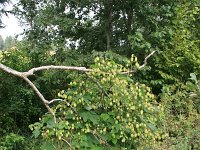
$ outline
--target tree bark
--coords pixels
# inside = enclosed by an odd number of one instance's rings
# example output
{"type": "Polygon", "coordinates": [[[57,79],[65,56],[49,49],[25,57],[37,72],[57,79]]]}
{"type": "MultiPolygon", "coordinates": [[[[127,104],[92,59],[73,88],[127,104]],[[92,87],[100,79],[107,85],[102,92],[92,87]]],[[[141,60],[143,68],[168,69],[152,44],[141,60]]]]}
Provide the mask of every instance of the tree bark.
{"type": "Polygon", "coordinates": [[[127,18],[128,16],[127,23],[127,30],[129,36],[132,30],[132,26],[133,16],[133,8],[129,8],[127,11],[127,18]]]}
{"type": "Polygon", "coordinates": [[[131,46],[130,45],[128,38],[132,31],[133,17],[133,7],[130,3],[130,5],[127,9],[126,11],[127,15],[126,28],[128,34],[126,36],[126,43],[127,47],[126,51],[126,55],[129,56],[130,54],[129,50],[131,46]]]}
{"type": "Polygon", "coordinates": [[[113,4],[112,0],[108,0],[106,4],[105,5],[105,19],[106,17],[105,21],[105,25],[106,43],[107,47],[106,45],[107,50],[109,50],[113,47],[111,47],[112,35],[112,2],[113,4]]]}

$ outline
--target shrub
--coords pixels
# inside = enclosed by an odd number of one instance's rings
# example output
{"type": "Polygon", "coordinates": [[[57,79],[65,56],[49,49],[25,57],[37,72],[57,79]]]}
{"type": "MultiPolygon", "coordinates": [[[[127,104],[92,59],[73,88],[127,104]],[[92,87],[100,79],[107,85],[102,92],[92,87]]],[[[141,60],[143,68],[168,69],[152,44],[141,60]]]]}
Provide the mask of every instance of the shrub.
{"type": "Polygon", "coordinates": [[[163,87],[162,93],[160,96],[161,100],[161,104],[164,108],[165,112],[164,111],[165,116],[163,121],[163,125],[162,130],[169,134],[169,137],[161,143],[160,141],[160,145],[157,143],[158,146],[153,149],[166,149],[167,146],[170,149],[197,149],[200,145],[200,140],[199,134],[200,132],[199,127],[200,123],[199,106],[200,103],[199,98],[199,84],[197,78],[195,74],[191,74],[191,78],[194,82],[193,84],[191,81],[186,83],[185,85],[181,83],[163,87]]]}
{"type": "Polygon", "coordinates": [[[21,149],[24,141],[24,137],[17,134],[11,133],[5,136],[0,138],[0,149],[3,150],[8,150],[21,149]]]}
{"type": "MultiPolygon", "coordinates": [[[[92,67],[93,71],[88,73],[80,74],[76,73],[72,74],[73,80],[70,84],[70,88],[62,91],[58,94],[64,101],[58,104],[55,108],[58,120],[56,124],[54,124],[51,116],[47,114],[38,122],[29,127],[33,130],[33,134],[37,137],[41,134],[46,138],[54,141],[59,140],[61,146],[65,141],[68,147],[81,149],[85,148],[94,149],[128,148],[126,149],[135,148],[140,146],[147,147],[149,143],[154,142],[158,139],[162,138],[160,132],[157,128],[157,125],[162,115],[161,106],[156,103],[155,96],[151,92],[150,88],[141,83],[134,83],[130,77],[131,75],[127,73],[130,70],[125,67],[110,60],[101,58],[96,58],[95,63],[92,67]]],[[[138,68],[138,63],[132,58],[129,63],[128,67],[132,66],[132,70],[138,68]]]]}

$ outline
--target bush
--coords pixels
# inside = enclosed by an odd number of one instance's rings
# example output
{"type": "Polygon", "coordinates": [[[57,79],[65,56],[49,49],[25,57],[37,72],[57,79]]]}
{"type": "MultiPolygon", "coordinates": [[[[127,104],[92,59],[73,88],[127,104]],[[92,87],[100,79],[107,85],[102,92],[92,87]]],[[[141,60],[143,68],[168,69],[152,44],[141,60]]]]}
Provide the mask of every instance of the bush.
{"type": "Polygon", "coordinates": [[[189,82],[185,84],[179,83],[169,86],[169,85],[164,87],[160,96],[161,98],[161,104],[164,108],[165,112],[165,117],[164,117],[162,130],[169,134],[168,138],[162,142],[160,142],[160,145],[157,143],[158,146],[153,149],[166,149],[166,147],[169,147],[169,149],[181,149],[185,150],[190,149],[198,149],[200,146],[200,136],[199,124],[200,126],[199,104],[200,104],[199,97],[199,88],[198,84],[199,84],[195,74],[191,74],[191,79],[195,81],[195,83],[189,82]]]}
{"type": "Polygon", "coordinates": [[[13,150],[22,149],[21,145],[22,146],[24,141],[24,137],[17,134],[11,133],[5,136],[0,138],[0,149],[3,150],[13,150]]]}
{"type": "MultiPolygon", "coordinates": [[[[29,132],[28,125],[36,121],[42,113],[42,108],[43,108],[42,104],[38,103],[37,96],[36,98],[34,92],[30,89],[26,83],[25,83],[20,79],[10,75],[3,72],[0,72],[0,100],[1,98],[0,105],[1,105],[0,110],[0,133],[4,134],[8,134],[9,132],[22,133],[26,134],[29,132]]],[[[25,71],[31,68],[31,62],[30,58],[26,52],[15,47],[6,51],[1,52],[0,57],[0,62],[6,65],[19,71],[25,71]]]]}
{"type": "MultiPolygon", "coordinates": [[[[160,132],[157,128],[157,124],[162,116],[161,106],[156,103],[155,96],[151,92],[149,87],[139,83],[134,83],[129,74],[121,74],[121,72],[128,72],[129,70],[123,66],[107,59],[100,58],[96,58],[95,63],[92,67],[93,71],[83,74],[75,73],[71,76],[75,79],[70,84],[70,88],[66,91],[62,91],[58,94],[64,101],[59,104],[54,108],[57,113],[58,122],[54,124],[51,116],[47,114],[43,117],[41,121],[30,126],[33,131],[33,134],[37,137],[41,134],[45,138],[52,140],[52,143],[58,143],[61,147],[65,142],[69,147],[81,149],[87,148],[92,149],[109,149],[113,148],[126,149],[130,149],[140,147],[148,147],[149,144],[155,141],[162,138],[160,132]]],[[[128,67],[132,66],[132,69],[137,69],[138,63],[132,58],[129,63],[128,67]]]]}

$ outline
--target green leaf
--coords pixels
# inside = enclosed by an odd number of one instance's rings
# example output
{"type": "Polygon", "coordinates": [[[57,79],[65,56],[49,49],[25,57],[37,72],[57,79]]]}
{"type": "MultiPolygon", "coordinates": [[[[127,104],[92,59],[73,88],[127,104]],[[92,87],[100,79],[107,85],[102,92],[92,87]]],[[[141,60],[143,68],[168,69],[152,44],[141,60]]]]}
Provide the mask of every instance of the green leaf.
{"type": "Polygon", "coordinates": [[[85,109],[89,111],[93,108],[90,106],[84,106],[85,109]]]}
{"type": "Polygon", "coordinates": [[[100,117],[104,120],[102,121],[106,121],[111,117],[107,114],[101,114],[101,116],[100,117]]]}
{"type": "Polygon", "coordinates": [[[121,126],[120,124],[115,124],[114,127],[115,127],[115,131],[118,132],[120,130],[121,126]]]}
{"type": "Polygon", "coordinates": [[[54,123],[53,119],[49,120],[47,123],[47,127],[50,128],[54,128],[55,127],[55,123],[54,123]]]}
{"type": "Polygon", "coordinates": [[[95,146],[95,145],[90,148],[93,150],[105,150],[105,148],[99,146],[95,146]]]}
{"type": "Polygon", "coordinates": [[[94,113],[90,112],[83,112],[79,115],[83,118],[84,122],[87,122],[89,119],[93,124],[97,124],[99,120],[99,116],[94,113]]]}
{"type": "Polygon", "coordinates": [[[156,126],[150,123],[148,123],[147,126],[153,131],[155,131],[157,129],[156,126]]]}
{"type": "Polygon", "coordinates": [[[40,130],[39,129],[35,129],[33,132],[34,137],[37,138],[40,134],[40,130]]]}
{"type": "Polygon", "coordinates": [[[112,138],[112,143],[115,144],[116,144],[118,140],[116,138],[112,138]]]}

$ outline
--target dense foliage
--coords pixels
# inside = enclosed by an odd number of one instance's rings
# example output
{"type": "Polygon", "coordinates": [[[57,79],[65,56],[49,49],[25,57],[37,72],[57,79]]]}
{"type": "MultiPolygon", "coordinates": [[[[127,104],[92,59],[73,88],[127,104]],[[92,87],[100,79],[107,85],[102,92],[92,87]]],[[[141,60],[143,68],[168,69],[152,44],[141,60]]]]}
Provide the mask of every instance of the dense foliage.
{"type": "MultiPolygon", "coordinates": [[[[55,125],[48,116],[42,118],[41,123],[36,123],[30,128],[34,129],[33,133],[37,137],[42,131],[42,135],[46,138],[56,138],[62,141],[69,141],[69,147],[81,149],[89,148],[90,149],[111,149],[112,147],[125,148],[130,148],[128,149],[136,148],[143,145],[144,147],[158,139],[164,138],[157,128],[158,123],[162,116],[161,106],[157,103],[154,95],[150,93],[150,88],[142,84],[136,83],[130,78],[130,75],[124,74],[125,75],[119,74],[123,71],[125,72],[129,70],[111,60],[105,60],[98,57],[95,60],[96,64],[92,67],[94,72],[83,74],[73,74],[74,81],[70,83],[70,87],[66,91],[62,91],[58,94],[64,101],[57,105],[55,108],[59,118],[59,122],[55,125]]],[[[133,65],[131,61],[130,66],[133,65]]]]}
{"type": "MultiPolygon", "coordinates": [[[[181,149],[186,150],[200,148],[200,81],[200,54],[199,50],[200,26],[200,4],[198,0],[170,0],[166,1],[160,0],[106,0],[83,0],[79,1],[67,0],[19,0],[12,12],[20,19],[21,23],[27,26],[24,33],[24,40],[16,41],[11,36],[4,40],[0,37],[0,53],[0,63],[19,71],[26,71],[34,67],[46,65],[83,66],[94,70],[90,72],[60,71],[44,71],[35,73],[30,79],[47,99],[63,99],[50,105],[55,112],[57,119],[56,124],[50,115],[29,86],[22,80],[0,71],[0,149],[6,150],[17,149],[117,149],[181,149]],[[145,67],[139,70],[139,67],[149,53],[156,49],[155,54],[149,58],[145,67]]],[[[5,0],[0,2],[5,4],[5,0]]],[[[3,14],[3,5],[1,5],[3,14]]]]}

